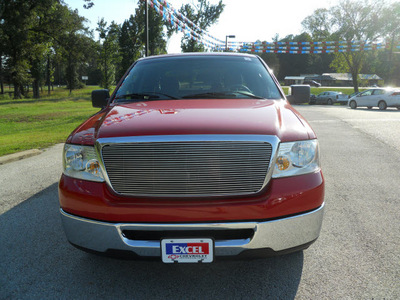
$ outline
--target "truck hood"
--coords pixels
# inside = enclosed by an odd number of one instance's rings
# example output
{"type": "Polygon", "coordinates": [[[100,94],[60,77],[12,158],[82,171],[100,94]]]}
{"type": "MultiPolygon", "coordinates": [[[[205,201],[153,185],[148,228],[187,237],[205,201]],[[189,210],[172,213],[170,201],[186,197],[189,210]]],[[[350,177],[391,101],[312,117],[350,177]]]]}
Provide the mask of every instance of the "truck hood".
{"type": "Polygon", "coordinates": [[[85,122],[72,133],[67,142],[77,144],[93,145],[96,139],[100,138],[134,136],[155,135],[218,134],[228,134],[276,135],[282,142],[315,138],[315,134],[305,120],[284,100],[244,99],[203,99],[201,100],[169,100],[136,102],[111,106],[95,115],[85,122]]]}

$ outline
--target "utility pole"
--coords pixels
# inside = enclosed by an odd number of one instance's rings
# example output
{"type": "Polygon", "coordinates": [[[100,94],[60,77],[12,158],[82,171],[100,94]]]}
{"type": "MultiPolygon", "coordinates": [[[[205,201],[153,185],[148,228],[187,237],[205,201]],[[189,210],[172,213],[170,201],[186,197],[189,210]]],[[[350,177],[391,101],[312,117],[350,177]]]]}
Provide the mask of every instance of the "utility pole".
{"type": "Polygon", "coordinates": [[[145,0],[145,32],[146,36],[145,49],[145,54],[146,58],[148,56],[149,46],[149,34],[148,17],[148,5],[147,0],[145,0]]]}

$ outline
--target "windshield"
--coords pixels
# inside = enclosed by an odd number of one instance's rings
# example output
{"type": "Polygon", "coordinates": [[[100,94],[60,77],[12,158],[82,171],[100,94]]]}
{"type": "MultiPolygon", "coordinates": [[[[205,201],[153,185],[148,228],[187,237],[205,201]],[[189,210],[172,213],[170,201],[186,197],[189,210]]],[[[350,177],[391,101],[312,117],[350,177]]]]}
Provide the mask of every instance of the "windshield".
{"type": "Polygon", "coordinates": [[[138,61],[123,81],[114,98],[116,102],[132,101],[136,99],[142,100],[179,99],[199,99],[210,98],[214,99],[225,98],[238,98],[242,99],[251,98],[281,99],[282,97],[276,84],[267,70],[257,57],[237,56],[213,56],[193,56],[167,57],[138,61]]]}

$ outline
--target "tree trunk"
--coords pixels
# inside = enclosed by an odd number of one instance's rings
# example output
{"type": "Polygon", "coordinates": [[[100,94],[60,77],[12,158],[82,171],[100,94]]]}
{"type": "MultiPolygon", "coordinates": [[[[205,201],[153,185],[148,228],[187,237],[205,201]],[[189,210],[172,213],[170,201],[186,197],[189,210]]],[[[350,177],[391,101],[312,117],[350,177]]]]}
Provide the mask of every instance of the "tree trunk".
{"type": "Polygon", "coordinates": [[[47,64],[47,77],[48,91],[48,95],[50,95],[51,91],[51,87],[50,72],[50,55],[48,55],[47,64]]]}
{"type": "Polygon", "coordinates": [[[3,76],[2,58],[1,52],[0,54],[0,87],[1,91],[0,93],[3,94],[4,94],[3,76]]]}
{"type": "MultiPolygon", "coordinates": [[[[20,84],[20,89],[22,96],[26,97],[27,95],[27,91],[26,93],[25,88],[23,84],[20,84]]],[[[29,91],[29,84],[27,88],[29,91]]]]}
{"type": "Polygon", "coordinates": [[[74,82],[73,84],[74,78],[74,68],[71,55],[70,53],[68,60],[69,75],[68,73],[69,81],[69,95],[73,94],[72,93],[74,82]]]}
{"type": "Polygon", "coordinates": [[[21,91],[19,83],[18,83],[15,81],[13,81],[14,89],[14,99],[21,99],[22,95],[21,96],[21,91]]]}
{"type": "Polygon", "coordinates": [[[38,98],[40,97],[39,86],[39,81],[35,79],[33,82],[32,88],[33,92],[33,98],[39,99],[38,98]]]}
{"type": "Polygon", "coordinates": [[[352,78],[353,82],[354,92],[358,92],[359,91],[358,86],[358,73],[356,73],[352,72],[352,78]]]}

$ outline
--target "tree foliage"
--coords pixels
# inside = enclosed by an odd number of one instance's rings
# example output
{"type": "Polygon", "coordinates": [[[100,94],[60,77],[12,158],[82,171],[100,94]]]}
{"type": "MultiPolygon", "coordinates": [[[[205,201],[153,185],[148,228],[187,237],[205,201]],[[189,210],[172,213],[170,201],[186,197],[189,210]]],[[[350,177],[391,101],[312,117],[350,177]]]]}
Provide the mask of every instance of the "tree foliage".
{"type": "Polygon", "coordinates": [[[81,64],[84,51],[84,44],[87,44],[88,32],[84,25],[85,18],[79,16],[77,11],[72,11],[58,0],[16,0],[14,1],[6,1],[3,7],[0,23],[1,40],[5,41],[1,50],[5,59],[5,69],[14,88],[14,98],[21,98],[25,93],[25,86],[32,84],[35,98],[39,96],[39,88],[44,82],[46,74],[49,78],[51,73],[49,59],[55,50],[62,52],[64,59],[67,63],[67,81],[70,88],[76,88],[79,81],[76,68],[81,64]]]}
{"type": "MultiPolygon", "coordinates": [[[[376,1],[372,2],[367,0],[343,0],[336,5],[329,9],[318,9],[310,16],[305,19],[302,23],[304,29],[312,35],[313,39],[320,40],[327,40],[348,41],[349,45],[353,41],[361,41],[364,43],[370,43],[377,42],[380,38],[384,37],[384,30],[387,20],[384,16],[385,9],[388,9],[384,2],[376,1]]],[[[358,80],[360,72],[369,54],[365,51],[350,51],[336,54],[330,66],[338,72],[350,72],[352,76],[354,89],[358,92],[358,80]]]]}
{"type": "Polygon", "coordinates": [[[121,59],[119,42],[120,28],[117,24],[113,22],[107,27],[107,22],[102,18],[98,23],[97,31],[99,32],[100,41],[99,50],[99,63],[100,69],[102,73],[102,78],[100,86],[106,89],[110,89],[111,85],[113,85],[115,81],[116,67],[121,59]]]}
{"type": "Polygon", "coordinates": [[[386,58],[382,59],[387,62],[384,70],[388,77],[388,82],[395,85],[400,86],[400,55],[399,50],[394,48],[395,44],[400,44],[400,2],[395,2],[388,6],[383,9],[382,16],[385,21],[383,25],[383,34],[386,40],[390,42],[390,48],[387,54],[386,58]]]}
{"type": "Polygon", "coordinates": [[[313,40],[321,41],[330,37],[331,33],[331,23],[329,10],[325,8],[321,8],[314,11],[312,15],[307,17],[302,21],[302,25],[306,32],[307,32],[312,36],[313,40]]]}
{"type": "MultiPolygon", "coordinates": [[[[181,7],[179,11],[200,28],[206,31],[209,27],[217,22],[225,6],[221,0],[216,5],[212,5],[206,0],[197,0],[197,5],[186,4],[181,7]]],[[[181,46],[182,52],[203,52],[205,49],[203,45],[197,42],[188,36],[184,36],[181,42],[181,46]]],[[[191,28],[199,34],[201,33],[198,29],[191,28]]]]}
{"type": "Polygon", "coordinates": [[[138,14],[134,14],[136,15],[131,15],[129,19],[125,20],[121,27],[120,31],[119,40],[119,45],[121,53],[121,59],[117,75],[119,79],[124,75],[125,71],[130,67],[130,65],[144,54],[144,43],[142,38],[144,29],[139,19],[138,14]]]}

